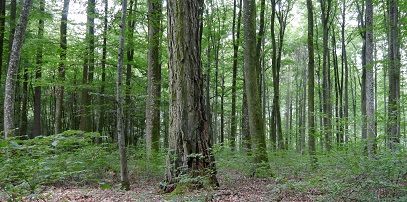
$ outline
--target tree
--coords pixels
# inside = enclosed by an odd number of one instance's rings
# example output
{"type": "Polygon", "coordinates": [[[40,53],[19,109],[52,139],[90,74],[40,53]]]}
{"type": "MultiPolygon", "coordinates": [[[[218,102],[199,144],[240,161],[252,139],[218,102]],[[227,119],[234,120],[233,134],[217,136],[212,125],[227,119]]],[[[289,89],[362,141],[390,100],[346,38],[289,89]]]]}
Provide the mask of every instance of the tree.
{"type": "Polygon", "coordinates": [[[90,107],[91,107],[91,98],[90,89],[87,85],[91,84],[93,80],[95,61],[94,56],[95,42],[94,37],[95,39],[95,16],[96,12],[95,9],[96,3],[95,5],[95,0],[88,0],[87,7],[87,24],[86,22],[87,29],[86,36],[87,50],[85,51],[85,55],[83,67],[83,76],[82,81],[83,85],[82,92],[82,106],[81,113],[80,130],[86,131],[88,132],[92,131],[92,119],[90,107]]]}
{"type": "Polygon", "coordinates": [[[214,157],[211,153],[210,146],[210,131],[204,104],[203,89],[203,81],[201,57],[201,39],[200,14],[203,2],[199,0],[183,1],[185,0],[173,0],[168,2],[168,36],[169,70],[170,122],[170,136],[169,149],[166,162],[165,177],[165,186],[162,187],[165,192],[172,192],[180,182],[181,177],[185,175],[195,180],[192,184],[198,186],[202,186],[202,181],[196,178],[199,176],[207,179],[210,185],[218,186],[214,157]]]}
{"type": "Polygon", "coordinates": [[[373,24],[373,5],[372,0],[366,0],[366,13],[365,17],[366,33],[366,64],[364,68],[366,69],[366,83],[365,87],[366,97],[366,111],[367,119],[366,117],[367,127],[366,133],[368,140],[367,138],[368,155],[373,156],[375,152],[376,136],[375,123],[374,94],[373,89],[374,91],[373,65],[374,61],[373,56],[373,24]]]}
{"type": "Polygon", "coordinates": [[[389,136],[389,149],[396,150],[399,142],[400,128],[400,64],[400,54],[399,39],[398,4],[398,0],[389,0],[389,16],[389,35],[388,40],[389,68],[389,101],[388,103],[389,107],[388,120],[389,126],[388,130],[389,136]]]}
{"type": "MultiPolygon", "coordinates": [[[[6,7],[5,9],[6,4],[6,0],[0,0],[0,82],[2,81],[3,69],[3,50],[5,34],[5,27],[6,7]]],[[[1,129],[1,125],[0,127],[1,129]]]]}
{"type": "MultiPolygon", "coordinates": [[[[34,125],[33,136],[31,137],[36,137],[40,135],[41,135],[41,87],[42,86],[39,85],[35,86],[34,99],[34,125]]],[[[42,76],[42,70],[41,72],[43,57],[43,46],[44,24],[44,20],[40,17],[38,24],[38,37],[40,40],[37,49],[36,58],[36,62],[37,68],[36,66],[35,76],[36,80],[40,80],[42,76]]],[[[45,0],[40,0],[40,12],[44,12],[45,8],[45,0]]]]}
{"type": "MultiPolygon", "coordinates": [[[[58,70],[58,74],[59,80],[61,82],[65,80],[65,73],[67,45],[67,25],[69,6],[70,0],[64,0],[64,2],[61,16],[60,31],[60,50],[61,48],[60,57],[59,55],[60,59],[58,70]]],[[[57,134],[61,133],[63,129],[62,125],[63,109],[63,99],[64,91],[63,84],[59,83],[56,88],[55,119],[55,129],[54,133],[57,134]]]]}
{"type": "Polygon", "coordinates": [[[331,147],[330,139],[332,134],[332,127],[331,120],[332,116],[331,103],[331,84],[330,73],[329,52],[328,41],[330,20],[332,5],[332,0],[320,0],[321,10],[321,21],[323,29],[323,59],[322,63],[323,85],[323,111],[324,115],[323,120],[323,131],[325,135],[325,147],[328,152],[331,147]]]}
{"type": "Polygon", "coordinates": [[[149,23],[148,27],[149,31],[148,36],[149,41],[148,52],[148,81],[147,88],[146,117],[146,137],[147,155],[150,156],[152,150],[154,152],[159,152],[160,124],[160,108],[161,86],[161,69],[159,53],[160,46],[161,14],[162,0],[148,0],[148,6],[149,13],[148,15],[149,23]]]}
{"type": "Polygon", "coordinates": [[[315,117],[314,94],[314,70],[315,66],[314,55],[314,32],[313,28],[314,24],[313,9],[312,0],[307,0],[308,25],[308,34],[307,38],[308,50],[308,135],[309,133],[308,140],[309,151],[311,158],[311,162],[314,167],[315,165],[316,161],[315,152],[316,154],[315,141],[315,136],[316,132],[315,125],[315,117]]]}
{"type": "Polygon", "coordinates": [[[244,60],[245,82],[245,87],[247,96],[247,100],[249,124],[249,128],[252,141],[252,146],[253,160],[256,170],[261,164],[268,165],[268,159],[266,151],[265,132],[264,122],[262,114],[262,108],[261,104],[259,74],[257,66],[258,66],[258,61],[256,53],[256,23],[255,19],[256,13],[256,2],[253,0],[243,0],[243,24],[245,29],[244,32],[244,60]]]}
{"type": "Polygon", "coordinates": [[[22,49],[23,41],[27,26],[30,13],[30,10],[32,6],[32,0],[24,0],[21,9],[19,18],[18,23],[13,41],[12,50],[10,56],[6,80],[4,102],[4,134],[5,138],[10,136],[14,136],[15,132],[14,117],[14,106],[15,98],[14,100],[15,90],[15,81],[22,49]]]}
{"type": "Polygon", "coordinates": [[[242,0],[239,0],[239,7],[237,7],[236,2],[238,0],[234,0],[233,18],[232,27],[233,50],[233,66],[232,87],[232,99],[231,120],[231,127],[229,140],[232,151],[235,150],[236,144],[236,132],[237,128],[236,113],[236,82],[237,78],[238,58],[238,53],[240,38],[241,13],[242,7],[242,0]],[[236,13],[237,8],[239,9],[238,13],[236,13]],[[237,17],[237,22],[236,20],[237,17]]]}
{"type": "Polygon", "coordinates": [[[120,38],[118,52],[117,80],[116,83],[116,92],[117,114],[117,133],[119,149],[120,157],[120,164],[121,170],[120,174],[121,178],[121,188],[125,190],[130,190],[130,184],[128,174],[126,153],[125,140],[125,136],[123,128],[123,96],[122,89],[123,85],[122,83],[123,79],[124,59],[124,43],[126,22],[127,0],[122,0],[122,8],[120,28],[120,38]]]}

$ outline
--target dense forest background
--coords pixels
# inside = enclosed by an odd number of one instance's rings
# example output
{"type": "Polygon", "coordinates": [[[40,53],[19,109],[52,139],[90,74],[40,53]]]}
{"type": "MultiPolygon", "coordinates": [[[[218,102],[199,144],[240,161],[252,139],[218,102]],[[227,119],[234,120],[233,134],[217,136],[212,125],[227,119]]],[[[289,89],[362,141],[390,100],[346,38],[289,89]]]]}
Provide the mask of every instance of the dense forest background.
{"type": "MultiPolygon", "coordinates": [[[[187,28],[196,31],[199,39],[199,49],[201,65],[195,70],[202,74],[202,105],[209,128],[210,143],[218,164],[229,166],[234,163],[221,164],[223,160],[234,154],[248,160],[238,159],[234,164],[248,164],[248,176],[269,177],[279,175],[277,170],[285,165],[281,162],[302,163],[309,169],[320,169],[326,163],[351,156],[352,161],[343,159],[339,162],[355,162],[347,166],[360,169],[352,170],[355,181],[373,179],[376,185],[358,181],[355,188],[379,190],[380,194],[402,200],[406,193],[406,148],[407,144],[406,103],[406,45],[407,2],[394,0],[322,0],[318,1],[270,0],[207,0],[198,2],[198,24],[187,28]],[[372,167],[377,168],[377,173],[368,177],[360,174],[372,167]],[[389,179],[381,181],[375,178],[376,174],[389,179]],[[384,169],[378,165],[388,165],[384,169]]],[[[174,80],[176,61],[170,51],[181,47],[167,37],[181,30],[190,33],[168,21],[174,1],[150,0],[146,1],[130,0],[126,4],[115,0],[63,1],[35,0],[30,8],[30,0],[0,0],[0,99],[0,113],[5,115],[0,121],[2,160],[12,159],[13,155],[27,155],[20,153],[9,153],[9,149],[33,149],[35,145],[56,146],[61,134],[69,140],[62,148],[73,146],[79,148],[89,144],[110,145],[122,139],[130,159],[139,158],[164,166],[164,157],[174,141],[173,114],[174,90],[170,90],[174,80]],[[21,57],[12,54],[16,49],[21,36],[21,57]],[[28,23],[25,33],[17,32],[24,22],[28,23]],[[23,14],[26,10],[30,11],[26,21],[23,14]],[[119,75],[123,75],[123,81],[118,83],[119,75]],[[123,60],[120,66],[120,54],[123,60]],[[122,107],[122,114],[117,110],[122,107]]],[[[21,169],[9,161],[1,169],[21,169]]],[[[4,181],[0,186],[3,190],[9,182],[4,181]]],[[[337,197],[344,197],[337,186],[337,197]]],[[[358,191],[347,191],[349,197],[358,191]]]]}

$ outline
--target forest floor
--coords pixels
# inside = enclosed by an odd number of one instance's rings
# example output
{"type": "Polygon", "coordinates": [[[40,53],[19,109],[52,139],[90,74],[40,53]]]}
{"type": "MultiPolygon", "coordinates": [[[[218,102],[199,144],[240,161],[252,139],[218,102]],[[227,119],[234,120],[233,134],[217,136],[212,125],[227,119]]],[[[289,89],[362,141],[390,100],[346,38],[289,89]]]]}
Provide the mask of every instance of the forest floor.
{"type": "MultiPolygon", "coordinates": [[[[64,186],[54,187],[44,191],[41,197],[36,197],[35,201],[65,201],[88,202],[141,201],[231,201],[259,202],[262,201],[315,201],[314,197],[322,194],[316,190],[311,190],[306,193],[302,192],[297,194],[292,192],[280,190],[276,192],[275,188],[278,182],[273,179],[248,177],[244,176],[242,173],[235,170],[225,169],[218,172],[218,179],[221,185],[211,190],[200,189],[191,191],[182,195],[171,196],[171,195],[162,193],[159,188],[159,183],[160,179],[149,176],[138,177],[134,177],[130,191],[123,191],[116,187],[112,187],[108,189],[103,189],[99,187],[80,187],[64,186]]],[[[32,201],[28,198],[23,198],[23,201],[32,201]]]]}

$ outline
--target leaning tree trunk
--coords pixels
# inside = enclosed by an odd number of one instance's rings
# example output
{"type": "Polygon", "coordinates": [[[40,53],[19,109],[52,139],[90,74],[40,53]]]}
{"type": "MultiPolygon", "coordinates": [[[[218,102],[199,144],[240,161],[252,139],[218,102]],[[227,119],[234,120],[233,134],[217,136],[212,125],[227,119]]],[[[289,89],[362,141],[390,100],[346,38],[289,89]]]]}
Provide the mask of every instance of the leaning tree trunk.
{"type": "Polygon", "coordinates": [[[188,1],[180,0],[172,0],[168,2],[168,34],[169,68],[170,121],[170,135],[169,150],[166,161],[165,180],[165,186],[161,188],[166,192],[171,192],[177,187],[180,182],[180,178],[185,175],[192,179],[197,180],[190,184],[197,186],[202,185],[202,181],[197,177],[204,177],[214,186],[218,186],[214,157],[211,153],[210,146],[210,134],[209,125],[205,111],[204,104],[203,89],[203,82],[201,57],[200,15],[203,1],[195,0],[188,1]]]}
{"type": "Polygon", "coordinates": [[[24,0],[20,13],[20,16],[18,21],[18,25],[16,29],[13,41],[12,50],[10,57],[9,63],[6,80],[4,102],[4,135],[6,139],[9,136],[13,136],[15,131],[14,116],[14,104],[15,86],[16,78],[18,70],[18,64],[20,59],[23,42],[24,36],[28,22],[31,6],[32,8],[32,0],[24,0]]]}

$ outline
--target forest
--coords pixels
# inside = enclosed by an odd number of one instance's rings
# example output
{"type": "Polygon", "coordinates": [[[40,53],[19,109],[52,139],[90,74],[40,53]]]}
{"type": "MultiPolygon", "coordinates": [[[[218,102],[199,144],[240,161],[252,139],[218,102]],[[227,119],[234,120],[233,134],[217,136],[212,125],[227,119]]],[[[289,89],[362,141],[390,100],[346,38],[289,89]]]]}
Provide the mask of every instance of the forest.
{"type": "Polygon", "coordinates": [[[407,201],[407,71],[407,26],[407,0],[200,0],[0,0],[0,113],[3,117],[0,121],[0,201],[407,201]]]}

